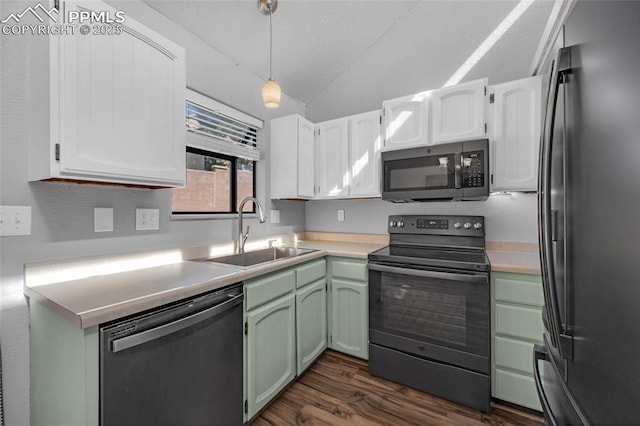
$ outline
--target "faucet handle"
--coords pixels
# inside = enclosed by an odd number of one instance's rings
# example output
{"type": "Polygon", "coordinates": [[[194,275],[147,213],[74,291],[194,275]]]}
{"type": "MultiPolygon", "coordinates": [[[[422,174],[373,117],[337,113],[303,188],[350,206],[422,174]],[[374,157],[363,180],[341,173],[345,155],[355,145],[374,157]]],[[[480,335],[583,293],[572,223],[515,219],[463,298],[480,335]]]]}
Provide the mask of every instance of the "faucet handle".
{"type": "Polygon", "coordinates": [[[278,242],[278,239],[269,239],[268,242],[268,247],[270,248],[274,247],[274,244],[278,242]]]}

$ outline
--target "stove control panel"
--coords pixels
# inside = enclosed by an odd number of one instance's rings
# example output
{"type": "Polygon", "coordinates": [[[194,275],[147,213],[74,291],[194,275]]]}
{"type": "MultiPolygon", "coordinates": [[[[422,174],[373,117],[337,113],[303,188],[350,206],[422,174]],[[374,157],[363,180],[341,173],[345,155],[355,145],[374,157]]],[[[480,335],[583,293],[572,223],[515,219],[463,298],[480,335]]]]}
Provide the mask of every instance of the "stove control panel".
{"type": "Polygon", "coordinates": [[[414,215],[393,215],[389,217],[389,222],[388,232],[391,234],[407,234],[440,235],[475,236],[482,237],[485,235],[484,226],[484,216],[448,216],[414,215]]]}
{"type": "Polygon", "coordinates": [[[416,219],[416,229],[449,229],[449,221],[446,219],[416,219]]]}

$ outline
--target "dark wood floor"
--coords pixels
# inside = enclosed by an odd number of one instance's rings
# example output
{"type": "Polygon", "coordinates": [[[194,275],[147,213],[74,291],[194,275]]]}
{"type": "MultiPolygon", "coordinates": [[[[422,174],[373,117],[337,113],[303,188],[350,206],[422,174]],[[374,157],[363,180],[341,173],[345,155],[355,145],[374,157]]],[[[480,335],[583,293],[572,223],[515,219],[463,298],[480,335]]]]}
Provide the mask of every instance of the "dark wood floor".
{"type": "Polygon", "coordinates": [[[368,375],[367,362],[332,351],[326,351],[315,364],[258,416],[250,425],[254,426],[315,425],[475,425],[483,424],[500,425],[543,425],[543,418],[495,403],[492,413],[488,414],[382,379],[368,375]]]}

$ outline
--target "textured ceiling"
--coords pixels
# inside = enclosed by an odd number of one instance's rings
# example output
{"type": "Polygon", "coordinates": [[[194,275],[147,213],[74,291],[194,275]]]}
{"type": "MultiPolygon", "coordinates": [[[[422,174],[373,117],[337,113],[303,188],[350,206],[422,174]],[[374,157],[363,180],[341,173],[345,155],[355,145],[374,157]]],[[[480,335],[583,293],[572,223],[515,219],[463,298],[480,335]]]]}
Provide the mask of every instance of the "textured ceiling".
{"type": "MultiPolygon", "coordinates": [[[[281,85],[284,92],[306,104],[334,92],[344,93],[346,87],[349,96],[371,96],[372,88],[383,99],[441,86],[516,5],[518,1],[508,0],[442,1],[280,0],[273,18],[273,76],[281,85]]],[[[145,0],[146,3],[191,32],[261,79],[267,79],[269,72],[268,41],[269,19],[259,13],[254,0],[211,1],[193,0],[145,0]]],[[[553,4],[550,0],[537,0],[464,80],[489,76],[490,84],[526,76],[553,4]]]]}

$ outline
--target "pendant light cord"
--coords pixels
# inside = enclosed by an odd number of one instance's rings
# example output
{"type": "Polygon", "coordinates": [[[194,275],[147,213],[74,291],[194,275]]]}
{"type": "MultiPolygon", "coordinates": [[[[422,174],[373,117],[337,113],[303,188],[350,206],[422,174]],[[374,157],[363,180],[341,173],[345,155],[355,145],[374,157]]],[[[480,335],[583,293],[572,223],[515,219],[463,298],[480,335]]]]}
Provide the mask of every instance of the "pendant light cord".
{"type": "Polygon", "coordinates": [[[273,11],[271,10],[271,6],[269,6],[269,15],[270,33],[269,48],[270,54],[269,63],[270,67],[269,74],[269,79],[272,80],[272,15],[273,11]]]}

